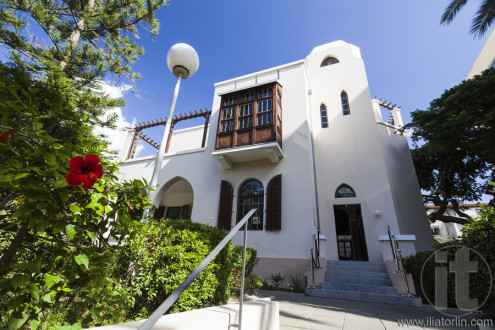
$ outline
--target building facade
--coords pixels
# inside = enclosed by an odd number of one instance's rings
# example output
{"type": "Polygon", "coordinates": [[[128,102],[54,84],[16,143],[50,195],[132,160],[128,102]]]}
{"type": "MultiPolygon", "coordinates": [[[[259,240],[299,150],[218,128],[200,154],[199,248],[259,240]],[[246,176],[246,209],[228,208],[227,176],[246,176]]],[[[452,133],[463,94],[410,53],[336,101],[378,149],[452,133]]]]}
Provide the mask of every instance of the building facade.
{"type": "MultiPolygon", "coordinates": [[[[433,242],[412,160],[404,132],[399,108],[371,98],[363,60],[358,47],[339,40],[314,48],[305,59],[221,82],[216,82],[209,127],[202,144],[203,126],[174,131],[159,177],[159,185],[153,198],[158,217],[185,218],[230,230],[250,208],[259,208],[259,216],[249,222],[248,245],[256,249],[260,258],[258,272],[263,276],[283,271],[306,272],[309,265],[310,249],[314,243],[316,228],[320,228],[321,255],[329,260],[383,261],[384,236],[388,225],[392,233],[408,237],[412,253],[430,248],[433,242]],[[390,121],[384,122],[382,111],[390,115],[390,121]]],[[[120,168],[126,179],[143,177],[150,180],[156,157],[127,159],[120,168]]],[[[134,132],[130,132],[126,155],[131,147],[134,132]]],[[[242,243],[242,235],[236,235],[234,243],[242,243]]]]}

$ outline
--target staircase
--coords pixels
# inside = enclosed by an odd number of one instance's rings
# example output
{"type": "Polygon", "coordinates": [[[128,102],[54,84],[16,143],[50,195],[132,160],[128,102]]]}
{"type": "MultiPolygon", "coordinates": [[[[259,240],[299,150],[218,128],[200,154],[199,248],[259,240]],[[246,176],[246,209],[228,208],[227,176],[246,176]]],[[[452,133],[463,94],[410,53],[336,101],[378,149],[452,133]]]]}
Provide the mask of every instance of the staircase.
{"type": "Polygon", "coordinates": [[[350,261],[328,260],[325,272],[325,279],[320,288],[306,288],[306,294],[311,296],[340,299],[408,306],[422,306],[421,298],[405,297],[398,295],[396,290],[393,286],[389,275],[383,262],[350,261]]]}

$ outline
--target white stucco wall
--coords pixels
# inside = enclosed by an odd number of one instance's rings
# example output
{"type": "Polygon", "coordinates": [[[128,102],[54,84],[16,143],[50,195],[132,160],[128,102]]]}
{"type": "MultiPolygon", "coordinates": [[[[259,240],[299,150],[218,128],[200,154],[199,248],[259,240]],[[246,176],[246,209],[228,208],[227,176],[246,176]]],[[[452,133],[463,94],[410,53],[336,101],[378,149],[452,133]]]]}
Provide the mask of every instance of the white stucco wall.
{"type": "Polygon", "coordinates": [[[204,125],[197,126],[173,131],[172,138],[170,143],[169,152],[171,154],[175,154],[176,152],[201,148],[204,130],[204,125]]]}
{"type": "Polygon", "coordinates": [[[481,74],[485,70],[491,67],[495,67],[495,28],[491,33],[481,51],[473,65],[466,79],[470,79],[477,75],[481,74]]]}

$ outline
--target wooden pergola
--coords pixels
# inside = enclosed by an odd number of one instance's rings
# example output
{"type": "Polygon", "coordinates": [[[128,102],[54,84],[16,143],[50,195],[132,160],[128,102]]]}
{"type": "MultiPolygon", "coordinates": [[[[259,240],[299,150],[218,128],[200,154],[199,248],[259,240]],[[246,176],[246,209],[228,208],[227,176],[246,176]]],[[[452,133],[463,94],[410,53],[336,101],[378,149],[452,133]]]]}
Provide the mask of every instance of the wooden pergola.
{"type": "MultiPolygon", "coordinates": [[[[145,129],[163,125],[166,125],[167,120],[161,118],[154,120],[145,122],[138,124],[136,124],[134,128],[128,128],[134,130],[134,136],[132,144],[128,154],[127,159],[131,159],[133,158],[139,141],[142,140],[146,142],[158,150],[161,146],[145,135],[140,132],[145,129]]],[[[191,119],[201,117],[205,118],[204,130],[201,148],[205,147],[206,138],[211,110],[206,109],[204,110],[200,109],[199,112],[197,111],[176,115],[172,119],[170,132],[167,141],[166,152],[168,152],[175,124],[182,121],[191,119]]]]}
{"type": "MultiPolygon", "coordinates": [[[[392,106],[392,102],[389,102],[387,105],[387,100],[382,101],[382,99],[381,98],[377,99],[376,95],[373,99],[378,101],[380,106],[381,106],[391,111],[395,109],[393,108],[396,108],[400,110],[401,106],[396,107],[396,104],[393,104],[392,106]]],[[[393,117],[390,113],[389,115],[388,122],[391,125],[395,125],[393,117]]]]}

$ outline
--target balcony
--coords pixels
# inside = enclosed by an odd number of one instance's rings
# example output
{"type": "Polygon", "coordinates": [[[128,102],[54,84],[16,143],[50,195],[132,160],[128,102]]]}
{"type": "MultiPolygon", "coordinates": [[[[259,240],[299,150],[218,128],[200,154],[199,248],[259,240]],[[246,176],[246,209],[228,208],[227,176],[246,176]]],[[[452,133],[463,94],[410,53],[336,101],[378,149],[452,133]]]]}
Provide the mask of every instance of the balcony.
{"type": "Polygon", "coordinates": [[[284,153],[277,142],[267,142],[269,143],[258,144],[233,148],[218,150],[213,152],[212,155],[217,159],[224,169],[231,169],[235,163],[240,163],[261,160],[265,159],[269,161],[273,164],[277,163],[284,157],[284,153]]]}
{"type": "Polygon", "coordinates": [[[212,155],[219,160],[224,168],[231,168],[232,164],[236,163],[267,159],[274,163],[278,163],[283,156],[282,148],[282,87],[277,81],[221,95],[221,105],[215,145],[215,151],[212,155]]]}

